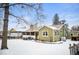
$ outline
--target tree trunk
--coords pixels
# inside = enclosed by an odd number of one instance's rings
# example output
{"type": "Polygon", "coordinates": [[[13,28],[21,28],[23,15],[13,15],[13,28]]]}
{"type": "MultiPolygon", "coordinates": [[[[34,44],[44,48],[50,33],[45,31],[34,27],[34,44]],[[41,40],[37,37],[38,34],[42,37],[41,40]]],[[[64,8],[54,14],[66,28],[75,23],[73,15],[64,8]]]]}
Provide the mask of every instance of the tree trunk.
{"type": "Polygon", "coordinates": [[[8,36],[7,38],[8,30],[8,25],[9,13],[9,3],[4,3],[4,19],[3,32],[3,37],[2,42],[1,49],[8,49],[7,44],[7,40],[8,36]]]}

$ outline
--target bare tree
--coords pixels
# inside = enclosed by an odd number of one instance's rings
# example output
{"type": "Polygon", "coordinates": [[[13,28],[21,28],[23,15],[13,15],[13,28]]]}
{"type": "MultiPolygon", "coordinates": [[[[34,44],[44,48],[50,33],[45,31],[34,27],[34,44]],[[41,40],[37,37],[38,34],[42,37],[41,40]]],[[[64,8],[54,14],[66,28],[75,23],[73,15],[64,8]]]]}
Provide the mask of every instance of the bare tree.
{"type": "Polygon", "coordinates": [[[72,26],[71,30],[75,31],[79,31],[79,26],[72,26]]]}
{"type": "Polygon", "coordinates": [[[63,24],[65,24],[66,20],[61,20],[60,22],[63,24]]]}
{"type": "Polygon", "coordinates": [[[4,20],[3,33],[3,37],[2,42],[1,49],[8,49],[7,44],[7,39],[8,29],[8,25],[9,17],[10,15],[16,18],[17,20],[18,18],[18,21],[22,20],[26,23],[28,22],[26,21],[20,17],[15,15],[11,14],[12,11],[10,9],[12,6],[14,9],[15,6],[20,7],[26,10],[27,9],[29,9],[34,10],[34,11],[36,15],[35,15],[39,21],[41,19],[43,15],[39,12],[41,12],[41,4],[35,4],[29,3],[31,4],[21,3],[15,3],[11,4],[7,3],[2,3],[1,5],[0,3],[0,8],[3,8],[4,10],[4,20]]]}
{"type": "Polygon", "coordinates": [[[6,3],[2,5],[4,5],[4,20],[3,33],[3,37],[2,42],[1,49],[7,49],[8,48],[7,45],[7,38],[8,28],[8,24],[9,12],[9,5],[8,7],[9,3],[6,3]]]}

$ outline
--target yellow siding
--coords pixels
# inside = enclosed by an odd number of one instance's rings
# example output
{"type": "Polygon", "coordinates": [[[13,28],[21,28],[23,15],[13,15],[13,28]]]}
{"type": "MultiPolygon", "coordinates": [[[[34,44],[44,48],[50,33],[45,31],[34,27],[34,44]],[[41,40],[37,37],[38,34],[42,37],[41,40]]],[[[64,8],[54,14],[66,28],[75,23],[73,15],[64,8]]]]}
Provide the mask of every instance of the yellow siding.
{"type": "Polygon", "coordinates": [[[60,40],[60,39],[59,35],[55,35],[57,36],[54,35],[54,39],[53,41],[55,42],[60,40]]]}
{"type": "Polygon", "coordinates": [[[39,40],[48,41],[52,41],[50,42],[54,41],[52,42],[56,41],[59,41],[59,35],[55,35],[54,30],[51,29],[47,27],[44,27],[39,30],[39,34],[38,38],[39,40]],[[43,32],[48,32],[48,36],[43,36],[43,32]]]}
{"type": "Polygon", "coordinates": [[[53,41],[55,42],[60,40],[60,35],[55,35],[55,30],[53,33],[53,41]]]}
{"type": "Polygon", "coordinates": [[[41,40],[49,41],[53,41],[53,33],[52,29],[45,27],[43,27],[43,28],[39,30],[39,35],[38,39],[41,40]],[[48,32],[48,36],[43,36],[43,32],[48,32]]]}

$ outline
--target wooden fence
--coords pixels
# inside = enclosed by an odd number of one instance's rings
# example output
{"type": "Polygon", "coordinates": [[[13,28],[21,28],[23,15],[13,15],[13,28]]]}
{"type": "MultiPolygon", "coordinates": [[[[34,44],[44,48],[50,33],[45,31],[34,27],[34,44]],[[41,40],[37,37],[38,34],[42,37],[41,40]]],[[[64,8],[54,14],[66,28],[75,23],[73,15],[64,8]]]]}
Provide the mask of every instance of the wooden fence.
{"type": "Polygon", "coordinates": [[[79,55],[79,44],[75,44],[71,45],[72,44],[69,45],[70,55],[79,55]]]}

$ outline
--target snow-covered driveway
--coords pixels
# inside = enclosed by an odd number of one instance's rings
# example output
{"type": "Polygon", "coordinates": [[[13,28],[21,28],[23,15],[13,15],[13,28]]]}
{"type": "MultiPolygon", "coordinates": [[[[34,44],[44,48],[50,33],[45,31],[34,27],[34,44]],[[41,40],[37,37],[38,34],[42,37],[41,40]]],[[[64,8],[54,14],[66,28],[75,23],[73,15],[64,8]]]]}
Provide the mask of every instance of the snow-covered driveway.
{"type": "MultiPolygon", "coordinates": [[[[70,54],[69,51],[69,44],[72,43],[70,44],[74,43],[78,43],[79,41],[75,41],[77,42],[68,40],[67,41],[60,44],[49,44],[36,42],[32,40],[26,40],[18,39],[20,40],[16,39],[18,40],[8,40],[8,47],[9,49],[2,50],[0,49],[0,55],[4,55],[2,54],[7,55],[69,55],[70,54]]],[[[0,41],[0,46],[1,48],[1,39],[0,41]]]]}

